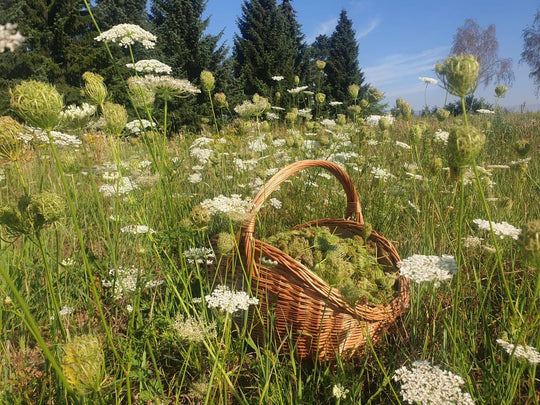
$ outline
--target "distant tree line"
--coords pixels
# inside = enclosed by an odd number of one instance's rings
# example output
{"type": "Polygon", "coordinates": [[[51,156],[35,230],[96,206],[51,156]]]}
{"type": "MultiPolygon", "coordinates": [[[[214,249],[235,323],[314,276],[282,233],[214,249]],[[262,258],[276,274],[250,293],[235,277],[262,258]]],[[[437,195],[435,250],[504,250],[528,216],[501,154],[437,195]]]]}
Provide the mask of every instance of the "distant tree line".
{"type": "MultiPolygon", "coordinates": [[[[92,18],[93,13],[101,32],[121,23],[135,23],[158,37],[155,50],[134,46],[134,59],[157,59],[172,67],[172,76],[187,79],[198,86],[201,71],[208,70],[215,75],[215,92],[225,92],[231,108],[256,93],[269,99],[272,104],[288,108],[296,99],[288,90],[305,85],[311,92],[325,94],[325,109],[330,101],[344,102],[344,108],[370,96],[370,86],[366,83],[358,62],[358,47],[352,23],[344,9],[341,13],[336,27],[332,35],[321,35],[311,44],[307,43],[290,0],[243,0],[242,15],[238,17],[238,33],[234,37],[231,50],[222,41],[223,32],[213,35],[205,33],[210,20],[203,17],[207,0],[149,0],[97,0],[91,1],[91,14],[82,0],[0,0],[0,24],[16,22],[22,35],[26,37],[25,44],[15,51],[0,54],[0,115],[9,114],[9,89],[22,80],[34,79],[53,83],[65,96],[66,104],[82,102],[83,74],[87,70],[104,76],[112,100],[129,106],[124,80],[135,73],[125,65],[132,60],[124,48],[111,46],[112,60],[103,44],[94,40],[99,33],[92,18]],[[347,90],[352,83],[359,87],[358,96],[353,99],[347,90]]],[[[207,95],[202,94],[197,97],[179,100],[171,107],[171,124],[177,131],[180,124],[196,125],[211,114],[207,95]]],[[[381,100],[374,99],[372,105],[381,100]]]]}

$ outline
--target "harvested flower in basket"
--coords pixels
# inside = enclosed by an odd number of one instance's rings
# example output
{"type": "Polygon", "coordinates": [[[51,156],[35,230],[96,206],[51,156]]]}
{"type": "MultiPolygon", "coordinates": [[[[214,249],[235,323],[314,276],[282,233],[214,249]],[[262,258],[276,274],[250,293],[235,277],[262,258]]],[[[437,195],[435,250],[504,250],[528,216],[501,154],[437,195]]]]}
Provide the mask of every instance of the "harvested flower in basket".
{"type": "MultiPolygon", "coordinates": [[[[354,185],[344,170],[332,162],[320,160],[305,160],[291,164],[278,172],[265,184],[254,198],[249,221],[244,224],[238,235],[238,254],[230,253],[227,260],[220,260],[218,271],[221,280],[233,281],[244,274],[251,284],[251,291],[259,300],[258,308],[251,312],[254,338],[264,341],[272,341],[282,351],[294,350],[300,359],[332,360],[337,357],[346,358],[362,354],[369,339],[374,345],[392,323],[405,311],[409,303],[409,281],[398,273],[399,255],[393,245],[383,236],[364,223],[359,200],[354,185]],[[322,168],[329,171],[341,183],[346,195],[345,218],[325,218],[297,225],[290,231],[274,235],[262,241],[254,237],[257,214],[272,193],[293,174],[311,167],[322,168]]],[[[213,251],[218,251],[216,238],[213,251]]]]}

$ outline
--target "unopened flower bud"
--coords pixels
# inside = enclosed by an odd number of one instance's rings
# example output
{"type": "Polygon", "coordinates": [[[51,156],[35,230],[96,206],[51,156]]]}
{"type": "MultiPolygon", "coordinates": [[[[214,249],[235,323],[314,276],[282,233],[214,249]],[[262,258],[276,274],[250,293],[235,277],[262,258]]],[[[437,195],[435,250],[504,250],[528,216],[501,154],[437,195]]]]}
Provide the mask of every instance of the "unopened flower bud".
{"type": "Polygon", "coordinates": [[[326,99],[326,95],[323,93],[316,93],[315,98],[316,102],[320,104],[324,103],[325,99],[326,99]]]}
{"type": "Polygon", "coordinates": [[[210,92],[214,87],[215,80],[213,75],[210,71],[204,70],[200,73],[201,86],[204,92],[210,92]]]}
{"type": "Polygon", "coordinates": [[[112,135],[119,136],[125,127],[127,123],[128,117],[127,112],[124,106],[119,104],[108,102],[103,103],[103,116],[105,120],[106,124],[104,129],[112,135]]]}
{"type": "Polygon", "coordinates": [[[360,86],[356,84],[352,84],[348,86],[348,91],[351,96],[354,99],[352,100],[356,100],[358,96],[360,88],[360,86]]]}
{"type": "Polygon", "coordinates": [[[399,110],[400,113],[404,120],[409,120],[412,114],[412,109],[409,103],[407,102],[402,98],[398,98],[397,100],[396,98],[396,105],[399,110]]]}
{"type": "Polygon", "coordinates": [[[448,110],[444,109],[438,109],[436,112],[436,117],[439,122],[442,122],[449,118],[450,113],[448,110]]]}
{"type": "Polygon", "coordinates": [[[322,60],[316,60],[315,64],[316,64],[317,69],[321,70],[320,71],[324,70],[325,66],[326,66],[326,62],[322,60]]]}
{"type": "Polygon", "coordinates": [[[0,157],[9,161],[16,161],[20,158],[24,148],[24,140],[19,137],[23,130],[23,126],[15,120],[8,116],[0,116],[0,157]]]}
{"type": "Polygon", "coordinates": [[[107,89],[104,83],[104,79],[101,75],[94,73],[90,72],[86,72],[81,76],[85,82],[85,89],[86,93],[91,100],[96,104],[100,106],[105,102],[107,95],[107,89]]]}
{"type": "Polygon", "coordinates": [[[454,55],[445,59],[443,65],[438,64],[435,69],[437,74],[443,83],[447,91],[451,94],[460,97],[464,97],[469,94],[473,93],[477,86],[478,82],[478,77],[480,66],[475,56],[470,54],[466,55],[454,55]]]}
{"type": "Polygon", "coordinates": [[[295,75],[294,78],[294,82],[296,86],[298,86],[300,81],[300,80],[299,76],[295,75]]]}
{"type": "Polygon", "coordinates": [[[214,96],[214,100],[215,100],[218,107],[221,108],[227,108],[228,106],[228,104],[225,93],[221,93],[215,93],[214,96]]]}
{"type": "Polygon", "coordinates": [[[390,124],[387,118],[383,117],[381,118],[380,118],[378,122],[379,128],[383,131],[387,130],[390,126],[390,124]]]}
{"type": "Polygon", "coordinates": [[[500,85],[495,87],[495,91],[497,99],[498,98],[502,98],[508,90],[508,87],[504,85],[500,85]]]}

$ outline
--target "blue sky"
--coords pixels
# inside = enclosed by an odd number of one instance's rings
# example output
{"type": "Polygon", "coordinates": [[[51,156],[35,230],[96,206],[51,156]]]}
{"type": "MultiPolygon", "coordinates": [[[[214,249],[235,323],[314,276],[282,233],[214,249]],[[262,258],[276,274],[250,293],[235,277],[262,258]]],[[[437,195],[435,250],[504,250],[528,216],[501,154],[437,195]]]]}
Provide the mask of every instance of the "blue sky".
{"type": "MultiPolygon", "coordinates": [[[[385,101],[392,107],[399,96],[410,102],[415,110],[420,110],[424,105],[425,84],[419,80],[419,76],[436,77],[432,67],[447,56],[458,27],[462,26],[467,18],[471,18],[484,28],[494,23],[499,44],[499,57],[512,59],[515,82],[500,104],[513,110],[518,110],[524,101],[528,111],[540,111],[540,99],[536,97],[534,83],[528,76],[530,70],[528,65],[519,62],[523,48],[522,32],[525,28],[532,25],[535,13],[540,7],[539,0],[444,1],[334,0],[293,0],[292,4],[297,13],[297,18],[309,44],[320,34],[331,34],[335,28],[341,9],[345,9],[353,24],[359,46],[359,64],[368,82],[386,93],[385,101]]],[[[224,29],[224,39],[229,47],[233,45],[232,37],[237,31],[237,19],[241,14],[241,0],[208,0],[206,14],[210,19],[209,33],[216,33],[224,29]]],[[[428,105],[441,107],[444,103],[445,93],[438,85],[429,85],[427,92],[428,105]]],[[[485,88],[478,88],[476,95],[483,97],[490,103],[494,103],[494,83],[485,88]]]]}

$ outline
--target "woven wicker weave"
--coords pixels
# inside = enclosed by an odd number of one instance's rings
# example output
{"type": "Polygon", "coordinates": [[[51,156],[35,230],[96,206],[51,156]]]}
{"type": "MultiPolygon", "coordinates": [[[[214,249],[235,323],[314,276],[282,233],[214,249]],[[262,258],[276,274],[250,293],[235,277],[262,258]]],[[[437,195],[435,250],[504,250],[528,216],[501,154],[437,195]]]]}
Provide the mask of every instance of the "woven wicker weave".
{"type": "MultiPolygon", "coordinates": [[[[239,246],[243,262],[242,266],[252,278],[252,287],[260,301],[259,311],[254,316],[255,321],[254,334],[262,339],[269,324],[274,325],[273,333],[277,336],[281,349],[294,348],[301,359],[317,357],[322,360],[331,360],[338,356],[345,358],[361,354],[369,336],[373,344],[379,339],[387,328],[409,305],[409,281],[400,276],[395,284],[396,294],[392,302],[383,305],[357,304],[353,307],[346,303],[338,290],[332,288],[322,279],[303,265],[277,248],[254,238],[256,215],[269,196],[282,183],[294,174],[306,168],[319,167],[328,170],[340,181],[347,197],[346,219],[320,219],[296,226],[295,228],[310,226],[325,226],[338,235],[344,238],[362,234],[363,220],[360,203],[354,185],[344,170],[334,163],[321,160],[304,160],[292,164],[281,170],[268,181],[254,198],[251,218],[241,230],[239,236],[239,246]],[[278,263],[267,265],[269,261],[260,258],[268,259],[278,263]]],[[[401,259],[392,244],[375,230],[368,239],[376,243],[380,264],[393,267],[397,272],[396,264],[401,259]]]]}

